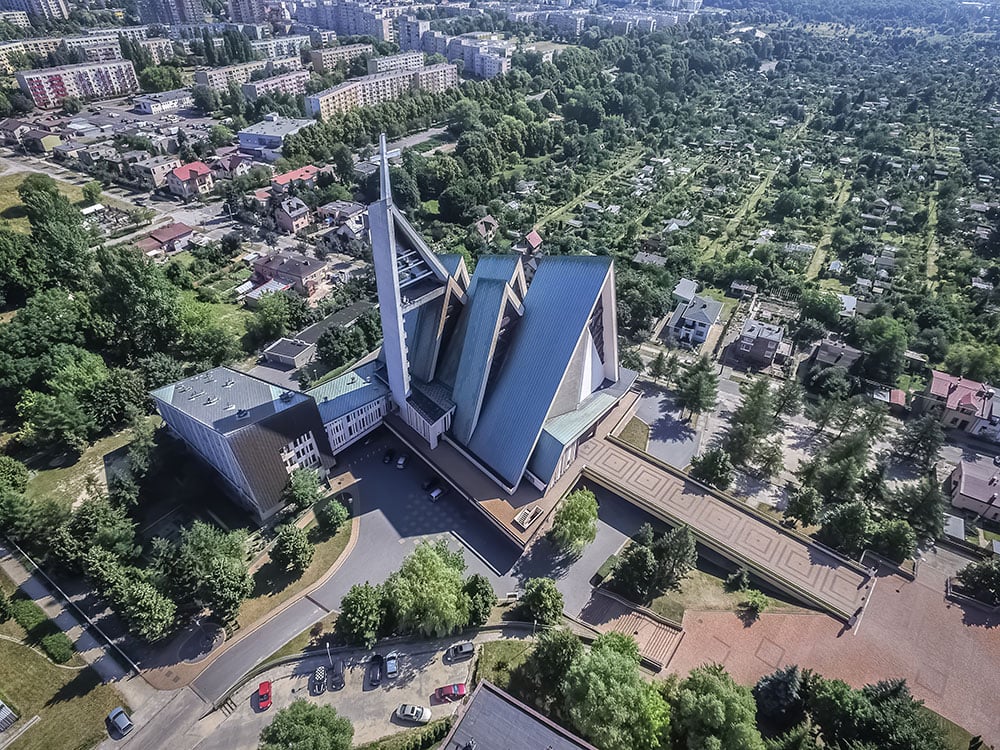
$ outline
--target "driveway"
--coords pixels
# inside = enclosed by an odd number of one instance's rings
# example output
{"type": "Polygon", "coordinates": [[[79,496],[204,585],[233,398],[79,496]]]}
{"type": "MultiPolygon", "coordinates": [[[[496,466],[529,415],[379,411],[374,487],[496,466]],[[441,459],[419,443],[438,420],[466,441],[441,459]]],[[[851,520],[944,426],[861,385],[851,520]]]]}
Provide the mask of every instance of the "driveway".
{"type": "Polygon", "coordinates": [[[673,393],[666,388],[646,382],[639,382],[636,387],[642,392],[634,415],[649,426],[649,441],[646,449],[648,453],[679,469],[684,469],[698,449],[699,432],[681,418],[681,410],[673,393]]]}
{"type": "Polygon", "coordinates": [[[339,607],[342,598],[353,584],[365,582],[380,583],[399,567],[403,559],[423,540],[444,539],[451,549],[463,551],[467,566],[466,574],[480,573],[488,577],[499,595],[515,590],[516,578],[509,573],[521,552],[470,505],[453,494],[445,496],[436,503],[429,502],[420,486],[431,472],[415,456],[404,471],[382,463],[383,452],[391,446],[399,455],[404,447],[385,430],[379,430],[369,445],[357,444],[338,456],[338,470],[350,470],[359,481],[349,491],[360,507],[361,517],[359,539],[353,552],[333,576],[310,594],[276,615],[245,639],[235,643],[218,657],[192,684],[196,692],[209,702],[214,702],[244,673],[275,651],[289,639],[339,607]]]}

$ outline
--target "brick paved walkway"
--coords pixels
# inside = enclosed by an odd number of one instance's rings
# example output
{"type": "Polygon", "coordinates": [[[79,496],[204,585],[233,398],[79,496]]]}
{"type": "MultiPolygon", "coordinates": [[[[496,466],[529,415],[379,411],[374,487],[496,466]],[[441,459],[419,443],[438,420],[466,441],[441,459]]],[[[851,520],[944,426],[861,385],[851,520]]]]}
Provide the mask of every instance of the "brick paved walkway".
{"type": "Polygon", "coordinates": [[[632,636],[636,640],[641,655],[665,666],[671,659],[681,642],[683,631],[641,611],[625,602],[607,594],[599,589],[595,589],[591,599],[580,614],[581,619],[602,633],[617,632],[632,636]]]}
{"type": "Polygon", "coordinates": [[[863,606],[870,588],[869,577],[831,553],[793,534],[787,533],[737,505],[721,499],[692,483],[604,439],[592,439],[580,447],[579,455],[586,463],[585,473],[598,483],[670,522],[688,524],[701,542],[729,558],[749,565],[773,584],[800,596],[808,597],[817,605],[847,620],[863,606]]]}

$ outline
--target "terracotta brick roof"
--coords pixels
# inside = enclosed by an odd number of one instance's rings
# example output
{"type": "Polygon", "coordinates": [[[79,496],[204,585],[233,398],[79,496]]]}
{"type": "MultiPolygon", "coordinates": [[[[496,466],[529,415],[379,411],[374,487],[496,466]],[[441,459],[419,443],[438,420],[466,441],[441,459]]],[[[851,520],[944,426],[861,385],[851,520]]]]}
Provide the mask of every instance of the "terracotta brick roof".
{"type": "Polygon", "coordinates": [[[177,179],[181,181],[186,182],[197,177],[210,174],[211,170],[205,163],[198,161],[183,165],[172,170],[171,174],[177,179]]]}

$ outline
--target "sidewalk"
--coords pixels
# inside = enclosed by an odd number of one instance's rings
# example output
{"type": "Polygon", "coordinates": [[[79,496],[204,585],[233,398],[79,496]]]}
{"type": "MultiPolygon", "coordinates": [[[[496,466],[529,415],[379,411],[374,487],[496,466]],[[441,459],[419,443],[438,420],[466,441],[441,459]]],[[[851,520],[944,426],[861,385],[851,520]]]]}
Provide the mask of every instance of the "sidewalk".
{"type": "Polygon", "coordinates": [[[130,706],[135,707],[145,704],[157,693],[138,676],[131,676],[131,671],[110,655],[110,649],[99,636],[82,623],[75,612],[54,596],[45,580],[36,572],[31,572],[4,546],[0,544],[0,568],[16,585],[42,609],[45,613],[70,639],[81,656],[100,676],[105,683],[114,683],[130,706]]]}

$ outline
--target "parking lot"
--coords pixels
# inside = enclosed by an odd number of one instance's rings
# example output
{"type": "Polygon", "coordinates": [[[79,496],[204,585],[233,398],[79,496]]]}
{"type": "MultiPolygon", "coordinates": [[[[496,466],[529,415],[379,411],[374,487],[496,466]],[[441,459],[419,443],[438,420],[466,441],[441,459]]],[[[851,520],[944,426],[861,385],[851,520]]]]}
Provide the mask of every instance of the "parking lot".
{"type": "Polygon", "coordinates": [[[330,688],[319,694],[313,689],[312,676],[317,666],[329,667],[330,661],[324,656],[307,659],[297,664],[275,668],[259,676],[236,692],[233,698],[236,707],[222,721],[211,735],[198,745],[198,750],[239,750],[257,747],[261,730],[273,720],[275,713],[297,699],[304,699],[323,705],[331,705],[354,725],[354,744],[367,742],[416,725],[395,719],[393,713],[401,703],[430,707],[432,718],[439,718],[453,712],[458,704],[437,701],[433,694],[436,688],[455,683],[469,683],[474,660],[451,663],[444,659],[444,649],[422,644],[413,651],[400,650],[400,674],[394,679],[383,678],[378,686],[371,686],[368,676],[368,653],[352,652],[346,656],[334,654],[334,659],[345,658],[345,686],[338,690],[330,688]],[[272,708],[260,711],[257,704],[258,682],[269,679],[272,684],[272,708]]]}

